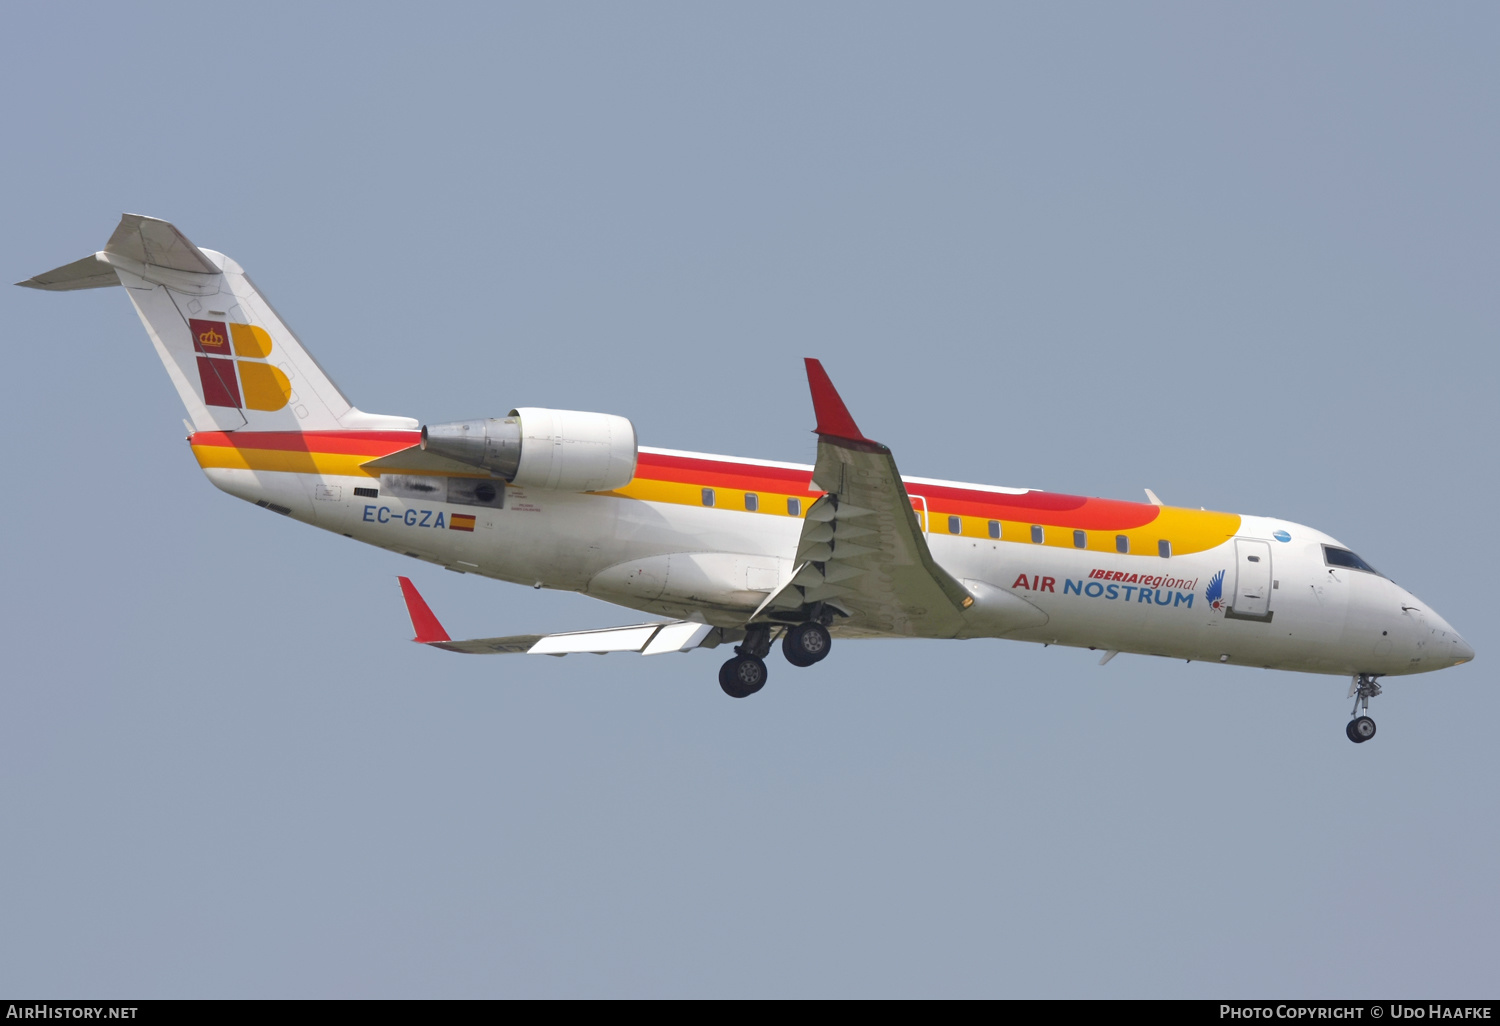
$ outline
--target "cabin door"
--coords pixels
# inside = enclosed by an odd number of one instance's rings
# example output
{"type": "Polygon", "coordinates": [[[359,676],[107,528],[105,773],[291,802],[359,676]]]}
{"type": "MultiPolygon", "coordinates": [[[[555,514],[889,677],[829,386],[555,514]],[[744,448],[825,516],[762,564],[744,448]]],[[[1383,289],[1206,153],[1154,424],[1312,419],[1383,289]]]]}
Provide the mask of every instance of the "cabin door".
{"type": "Polygon", "coordinates": [[[1250,539],[1236,538],[1235,543],[1237,558],[1237,577],[1231,605],[1235,616],[1264,618],[1268,615],[1272,583],[1271,550],[1268,542],[1250,539]]]}

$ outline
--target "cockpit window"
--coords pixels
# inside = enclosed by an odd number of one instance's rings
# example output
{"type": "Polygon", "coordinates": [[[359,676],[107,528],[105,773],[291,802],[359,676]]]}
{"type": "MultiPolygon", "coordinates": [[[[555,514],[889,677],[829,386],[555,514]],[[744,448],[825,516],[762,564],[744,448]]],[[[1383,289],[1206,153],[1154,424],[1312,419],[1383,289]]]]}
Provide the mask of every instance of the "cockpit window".
{"type": "Polygon", "coordinates": [[[1370,573],[1379,576],[1384,576],[1352,551],[1327,545],[1323,545],[1326,563],[1330,566],[1352,569],[1370,573]]]}

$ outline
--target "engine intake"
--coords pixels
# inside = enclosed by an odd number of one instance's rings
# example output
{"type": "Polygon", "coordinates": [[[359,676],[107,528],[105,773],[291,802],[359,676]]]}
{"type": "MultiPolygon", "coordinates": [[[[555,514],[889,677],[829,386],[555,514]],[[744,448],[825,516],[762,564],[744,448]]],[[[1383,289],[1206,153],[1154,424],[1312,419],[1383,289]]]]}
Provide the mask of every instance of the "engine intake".
{"type": "Polygon", "coordinates": [[[421,449],[496,473],[513,485],[563,491],[603,491],[622,487],[634,477],[637,457],[637,439],[632,423],[626,418],[608,414],[536,408],[513,409],[507,418],[494,418],[425,426],[421,429],[421,449]]]}

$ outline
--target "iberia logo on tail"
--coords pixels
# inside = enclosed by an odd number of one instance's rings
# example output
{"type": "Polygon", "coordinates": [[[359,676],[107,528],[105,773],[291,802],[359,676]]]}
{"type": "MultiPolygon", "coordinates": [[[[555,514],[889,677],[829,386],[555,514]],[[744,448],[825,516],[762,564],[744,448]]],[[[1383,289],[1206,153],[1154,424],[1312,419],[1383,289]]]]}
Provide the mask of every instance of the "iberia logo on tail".
{"type": "Polygon", "coordinates": [[[264,361],[270,355],[273,345],[270,335],[263,328],[247,324],[191,319],[189,325],[197,360],[204,401],[207,405],[267,411],[282,410],[288,403],[292,391],[289,380],[282,370],[264,361]]]}

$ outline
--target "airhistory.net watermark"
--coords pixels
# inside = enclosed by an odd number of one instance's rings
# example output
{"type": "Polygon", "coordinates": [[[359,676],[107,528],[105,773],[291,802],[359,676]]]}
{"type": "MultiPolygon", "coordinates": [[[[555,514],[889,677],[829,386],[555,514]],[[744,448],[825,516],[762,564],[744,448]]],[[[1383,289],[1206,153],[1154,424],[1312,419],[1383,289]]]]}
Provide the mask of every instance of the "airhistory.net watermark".
{"type": "Polygon", "coordinates": [[[25,1004],[8,1004],[5,1015],[6,1019],[135,1019],[138,1006],[107,1005],[103,1006],[87,1006],[68,1004],[29,1003],[25,1004]]]}

